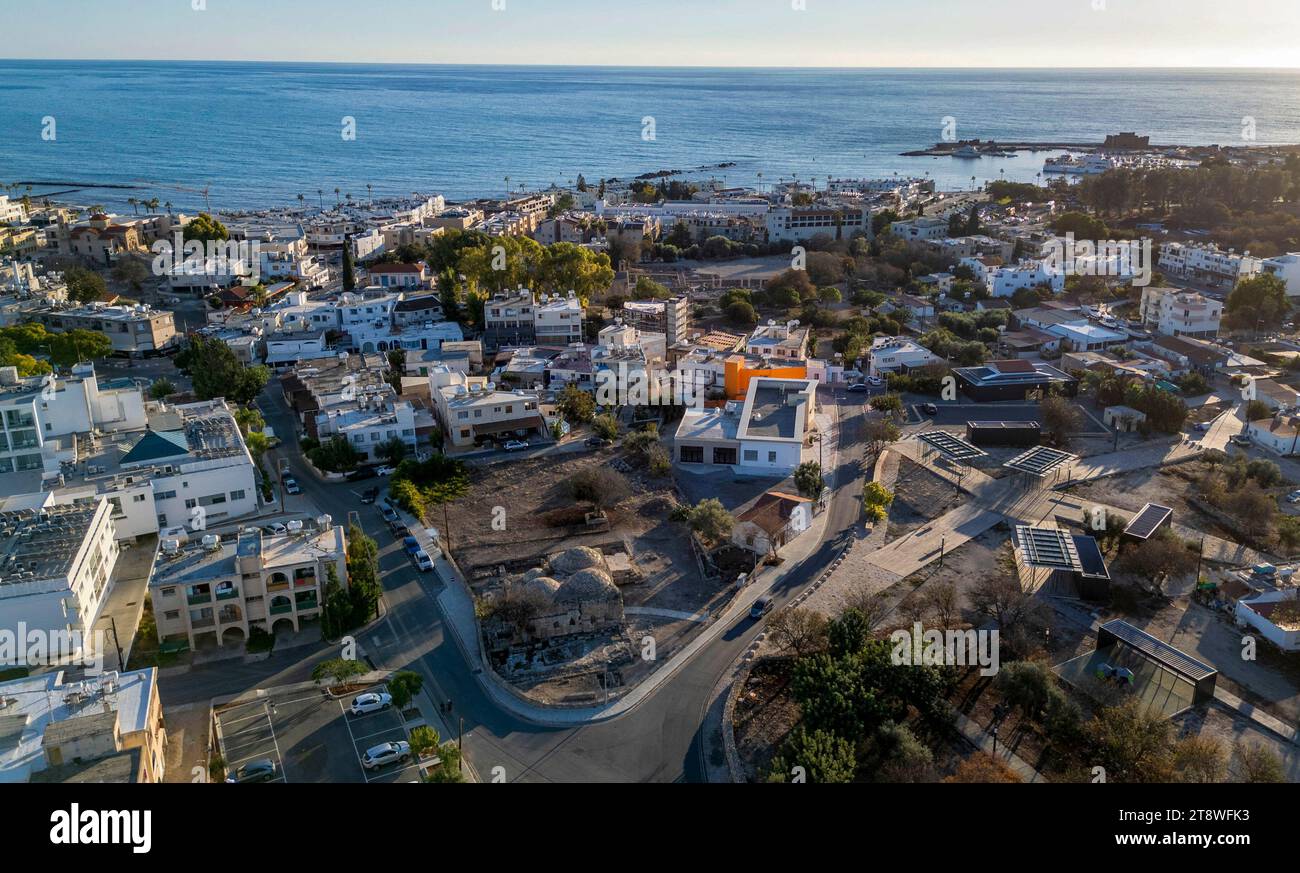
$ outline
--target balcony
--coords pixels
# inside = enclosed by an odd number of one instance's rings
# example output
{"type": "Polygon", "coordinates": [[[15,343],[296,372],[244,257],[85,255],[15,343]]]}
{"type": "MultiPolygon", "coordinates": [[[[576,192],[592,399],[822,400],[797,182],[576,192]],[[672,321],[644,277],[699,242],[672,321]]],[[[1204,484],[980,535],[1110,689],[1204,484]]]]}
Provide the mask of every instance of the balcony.
{"type": "Polygon", "coordinates": [[[187,597],[187,603],[190,605],[200,605],[212,602],[212,595],[210,591],[206,591],[199,593],[190,593],[187,597]]]}
{"type": "Polygon", "coordinates": [[[270,614],[275,615],[291,613],[293,610],[293,603],[278,603],[271,606],[269,610],[270,614]]]}
{"type": "Polygon", "coordinates": [[[207,618],[195,619],[191,619],[190,624],[191,628],[196,629],[214,627],[215,625],[215,620],[212,616],[207,618]]]}
{"type": "Polygon", "coordinates": [[[287,591],[290,587],[288,580],[280,580],[282,581],[268,582],[266,585],[266,591],[287,591]]]}
{"type": "Polygon", "coordinates": [[[296,609],[300,611],[314,609],[318,607],[318,599],[314,596],[309,597],[301,597],[296,600],[296,609]]]}
{"type": "Polygon", "coordinates": [[[216,600],[220,601],[236,599],[241,595],[238,589],[233,588],[228,590],[221,590],[216,593],[216,600]]]}

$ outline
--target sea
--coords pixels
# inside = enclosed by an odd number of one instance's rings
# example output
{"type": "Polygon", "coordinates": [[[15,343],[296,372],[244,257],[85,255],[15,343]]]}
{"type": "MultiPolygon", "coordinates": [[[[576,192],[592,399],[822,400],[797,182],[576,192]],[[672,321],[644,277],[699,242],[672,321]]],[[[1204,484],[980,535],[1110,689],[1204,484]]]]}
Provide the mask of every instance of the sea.
{"type": "Polygon", "coordinates": [[[1300,70],[757,69],[455,66],[216,62],[0,61],[0,180],[15,197],[24,193],[129,212],[126,198],[157,198],[179,210],[260,208],[439,193],[453,201],[570,184],[581,174],[589,183],[670,169],[687,178],[716,177],[729,186],[764,185],[797,178],[822,185],[827,178],[931,177],[943,191],[962,189],[1000,178],[1033,182],[1053,151],[1021,152],[1006,158],[903,157],[945,137],[1044,142],[1099,142],[1109,133],[1134,130],[1160,144],[1300,144],[1300,70]]]}

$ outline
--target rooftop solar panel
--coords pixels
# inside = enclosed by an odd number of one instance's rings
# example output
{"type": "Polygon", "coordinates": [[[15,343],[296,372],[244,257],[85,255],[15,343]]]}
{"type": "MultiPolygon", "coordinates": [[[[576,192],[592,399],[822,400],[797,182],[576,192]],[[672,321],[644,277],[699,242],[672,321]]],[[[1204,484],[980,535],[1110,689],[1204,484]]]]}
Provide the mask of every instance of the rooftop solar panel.
{"type": "Polygon", "coordinates": [[[1040,477],[1045,477],[1056,470],[1077,460],[1077,456],[1063,451],[1043,446],[1037,446],[1006,462],[1004,467],[1040,477]]]}
{"type": "Polygon", "coordinates": [[[1147,539],[1163,524],[1172,516],[1173,509],[1157,504],[1147,503],[1142,508],[1130,521],[1123,534],[1143,540],[1147,539]]]}
{"type": "Polygon", "coordinates": [[[1064,531],[1054,528],[1039,528],[1022,525],[1015,528],[1016,543],[1025,563],[1034,567],[1079,571],[1083,568],[1072,537],[1064,531]]]}
{"type": "Polygon", "coordinates": [[[947,458],[957,461],[966,461],[986,456],[987,453],[970,443],[944,431],[936,430],[920,434],[917,438],[947,458]]]}

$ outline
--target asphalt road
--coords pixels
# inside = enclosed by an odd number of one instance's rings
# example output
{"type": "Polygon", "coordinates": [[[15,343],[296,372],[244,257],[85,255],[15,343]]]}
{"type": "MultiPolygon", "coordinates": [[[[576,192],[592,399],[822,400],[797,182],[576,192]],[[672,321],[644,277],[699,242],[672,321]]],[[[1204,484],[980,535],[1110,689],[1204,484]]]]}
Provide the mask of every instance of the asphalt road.
{"type": "MultiPolygon", "coordinates": [[[[761,625],[745,617],[729,628],[634,710],[610,721],[573,728],[549,728],[526,722],[500,710],[481,690],[455,641],[448,637],[434,598],[440,584],[433,574],[419,574],[401,552],[373,507],[360,505],[357,494],[366,483],[322,483],[303,470],[291,414],[274,388],[261,401],[265,421],[286,438],[280,451],[291,460],[305,496],[344,525],[354,512],[368,533],[380,544],[387,618],[361,636],[361,642],[378,668],[420,670],[434,701],[452,700],[452,723],[463,727],[466,755],[484,780],[550,782],[704,781],[704,740],[702,725],[714,687],[761,630],[761,625]]],[[[841,406],[841,437],[830,514],[821,546],[788,574],[776,596],[778,607],[809,584],[830,563],[859,518],[863,419],[862,395],[842,392],[835,399],[824,389],[822,404],[841,406]]],[[[194,686],[185,697],[247,691],[250,678],[220,670],[195,672],[175,684],[194,686]]],[[[316,650],[296,658],[292,652],[277,655],[271,664],[278,681],[295,681],[329,653],[316,650]]],[[[456,520],[452,515],[451,532],[454,539],[456,520]]]]}

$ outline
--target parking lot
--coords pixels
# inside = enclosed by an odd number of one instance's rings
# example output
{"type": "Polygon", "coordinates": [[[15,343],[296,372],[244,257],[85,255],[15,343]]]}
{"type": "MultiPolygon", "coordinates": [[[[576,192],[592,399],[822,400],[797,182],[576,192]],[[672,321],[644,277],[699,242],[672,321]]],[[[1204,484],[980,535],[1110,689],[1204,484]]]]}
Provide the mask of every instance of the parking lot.
{"type": "MultiPolygon", "coordinates": [[[[1041,421],[1042,415],[1040,406],[1036,403],[937,403],[937,415],[927,416],[921,409],[922,404],[913,405],[914,414],[923,420],[931,420],[937,426],[961,426],[970,421],[1008,421],[1012,422],[1041,421]]],[[[1076,404],[1084,417],[1084,432],[1106,434],[1108,430],[1089,409],[1080,404],[1076,404]]]]}
{"type": "MultiPolygon", "coordinates": [[[[407,782],[420,779],[418,769],[414,764],[392,764],[369,772],[360,764],[364,751],[382,743],[407,740],[407,733],[402,715],[394,708],[355,717],[348,712],[351,697],[340,700],[330,698],[323,690],[304,689],[279,697],[274,694],[217,711],[222,753],[228,775],[249,762],[269,759],[276,764],[276,782],[306,783],[407,782]]],[[[382,684],[365,690],[382,693],[387,688],[382,684]]]]}

